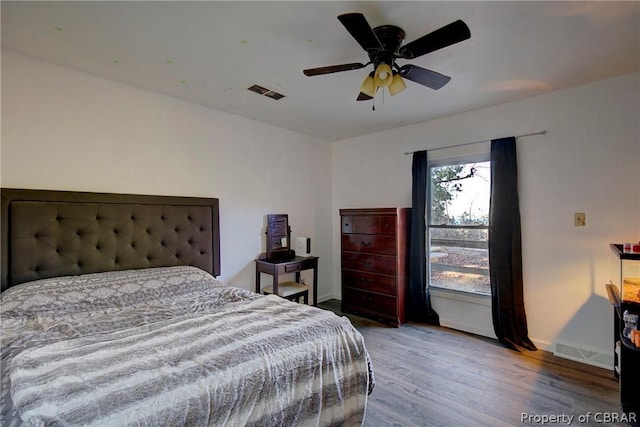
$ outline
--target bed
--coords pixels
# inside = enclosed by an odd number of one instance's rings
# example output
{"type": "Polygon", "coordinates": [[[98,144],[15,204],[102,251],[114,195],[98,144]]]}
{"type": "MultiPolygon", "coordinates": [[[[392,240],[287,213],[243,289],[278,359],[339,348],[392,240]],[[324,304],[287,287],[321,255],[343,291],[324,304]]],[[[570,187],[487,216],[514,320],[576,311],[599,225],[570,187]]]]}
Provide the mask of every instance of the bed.
{"type": "Polygon", "coordinates": [[[375,385],[371,363],[362,338],[347,319],[317,308],[228,286],[216,278],[220,273],[218,199],[10,189],[2,189],[1,223],[2,305],[2,367],[1,421],[3,426],[22,425],[270,426],[307,425],[362,425],[368,396],[375,385]]]}

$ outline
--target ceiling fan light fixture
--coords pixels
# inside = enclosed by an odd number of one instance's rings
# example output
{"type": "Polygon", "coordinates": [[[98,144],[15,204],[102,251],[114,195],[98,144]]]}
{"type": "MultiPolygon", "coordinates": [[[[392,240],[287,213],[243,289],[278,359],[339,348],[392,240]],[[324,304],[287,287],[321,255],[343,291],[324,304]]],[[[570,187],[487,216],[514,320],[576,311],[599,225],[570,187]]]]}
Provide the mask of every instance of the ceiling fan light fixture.
{"type": "Polygon", "coordinates": [[[401,92],[405,89],[406,89],[406,84],[402,78],[399,73],[395,72],[394,71],[393,76],[391,83],[388,88],[390,93],[392,96],[401,92]]]}
{"type": "Polygon", "coordinates": [[[366,77],[362,83],[360,88],[360,92],[365,94],[371,97],[374,97],[376,91],[376,87],[374,83],[374,79],[372,75],[374,73],[372,73],[366,77]]]}
{"type": "Polygon", "coordinates": [[[377,67],[375,73],[375,85],[381,87],[388,87],[392,82],[393,77],[392,72],[391,66],[385,63],[380,63],[377,67]]]}
{"type": "Polygon", "coordinates": [[[388,88],[391,95],[399,93],[406,89],[405,79],[426,87],[436,90],[448,83],[451,78],[431,70],[412,64],[406,64],[401,67],[394,63],[396,59],[415,59],[422,56],[469,39],[471,35],[469,28],[462,20],[457,20],[403,45],[405,34],[403,29],[394,25],[383,25],[372,28],[362,13],[348,13],[339,15],[338,19],[359,45],[366,51],[370,62],[341,64],[302,70],[306,76],[314,76],[364,68],[373,63],[374,71],[369,74],[361,84],[360,92],[356,100],[361,101],[373,99],[378,89],[388,88]]]}

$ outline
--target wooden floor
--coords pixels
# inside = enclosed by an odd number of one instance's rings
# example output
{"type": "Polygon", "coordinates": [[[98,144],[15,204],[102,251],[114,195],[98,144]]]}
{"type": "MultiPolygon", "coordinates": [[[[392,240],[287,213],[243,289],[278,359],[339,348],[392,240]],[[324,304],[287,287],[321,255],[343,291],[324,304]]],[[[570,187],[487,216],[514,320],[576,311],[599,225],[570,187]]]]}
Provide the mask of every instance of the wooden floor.
{"type": "MultiPolygon", "coordinates": [[[[364,426],[520,426],[525,425],[624,426],[628,423],[602,422],[612,420],[614,416],[622,416],[619,403],[618,384],[611,371],[557,357],[546,351],[519,353],[505,348],[494,340],[445,328],[411,323],[395,328],[355,316],[348,316],[363,336],[372,360],[376,382],[375,388],[368,401],[364,426]],[[543,419],[534,417],[560,415],[558,422],[542,424],[543,419]],[[523,421],[523,414],[532,416],[523,421]]],[[[336,300],[330,300],[318,306],[340,313],[340,303],[336,300]]]]}

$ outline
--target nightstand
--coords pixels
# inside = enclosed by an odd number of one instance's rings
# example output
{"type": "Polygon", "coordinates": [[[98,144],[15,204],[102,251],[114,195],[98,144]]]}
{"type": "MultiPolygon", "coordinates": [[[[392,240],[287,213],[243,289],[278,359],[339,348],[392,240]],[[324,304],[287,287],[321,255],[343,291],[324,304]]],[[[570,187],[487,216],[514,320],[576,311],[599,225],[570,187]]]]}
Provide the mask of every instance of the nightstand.
{"type": "MultiPolygon", "coordinates": [[[[301,257],[297,256],[291,259],[283,260],[269,261],[261,257],[255,260],[256,266],[256,293],[260,293],[264,291],[286,297],[278,288],[279,282],[279,276],[286,274],[295,273],[295,283],[299,287],[300,277],[300,271],[313,269],[313,281],[312,286],[313,302],[313,306],[317,306],[317,277],[318,257],[314,256],[306,257],[301,257]],[[261,290],[261,273],[269,274],[273,276],[272,286],[261,290]]],[[[286,288],[284,293],[288,293],[292,290],[286,288]]],[[[281,284],[285,286],[291,287],[291,285],[281,284]]],[[[298,291],[303,292],[302,287],[298,291]]],[[[305,303],[309,302],[307,297],[305,303]]]]}

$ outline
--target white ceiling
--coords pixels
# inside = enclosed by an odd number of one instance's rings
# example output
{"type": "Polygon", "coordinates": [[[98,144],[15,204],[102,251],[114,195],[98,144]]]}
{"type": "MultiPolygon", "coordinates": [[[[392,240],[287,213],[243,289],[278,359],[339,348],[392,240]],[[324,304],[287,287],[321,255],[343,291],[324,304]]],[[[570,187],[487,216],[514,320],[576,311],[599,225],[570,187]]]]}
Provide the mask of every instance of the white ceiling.
{"type": "Polygon", "coordinates": [[[218,2],[214,1],[68,2],[1,2],[2,48],[110,79],[331,141],[367,134],[433,118],[640,70],[640,2],[542,2],[296,1],[218,2]],[[303,76],[302,69],[352,62],[368,62],[368,56],[337,19],[339,13],[362,12],[372,27],[391,23],[406,30],[406,43],[461,18],[471,30],[470,39],[411,61],[398,60],[399,66],[409,62],[453,77],[447,85],[436,91],[407,80],[407,90],[393,97],[377,94],[373,112],[371,101],[357,103],[355,99],[370,68],[312,77],[303,76]],[[245,90],[255,83],[286,95],[279,102],[245,90]]]}

